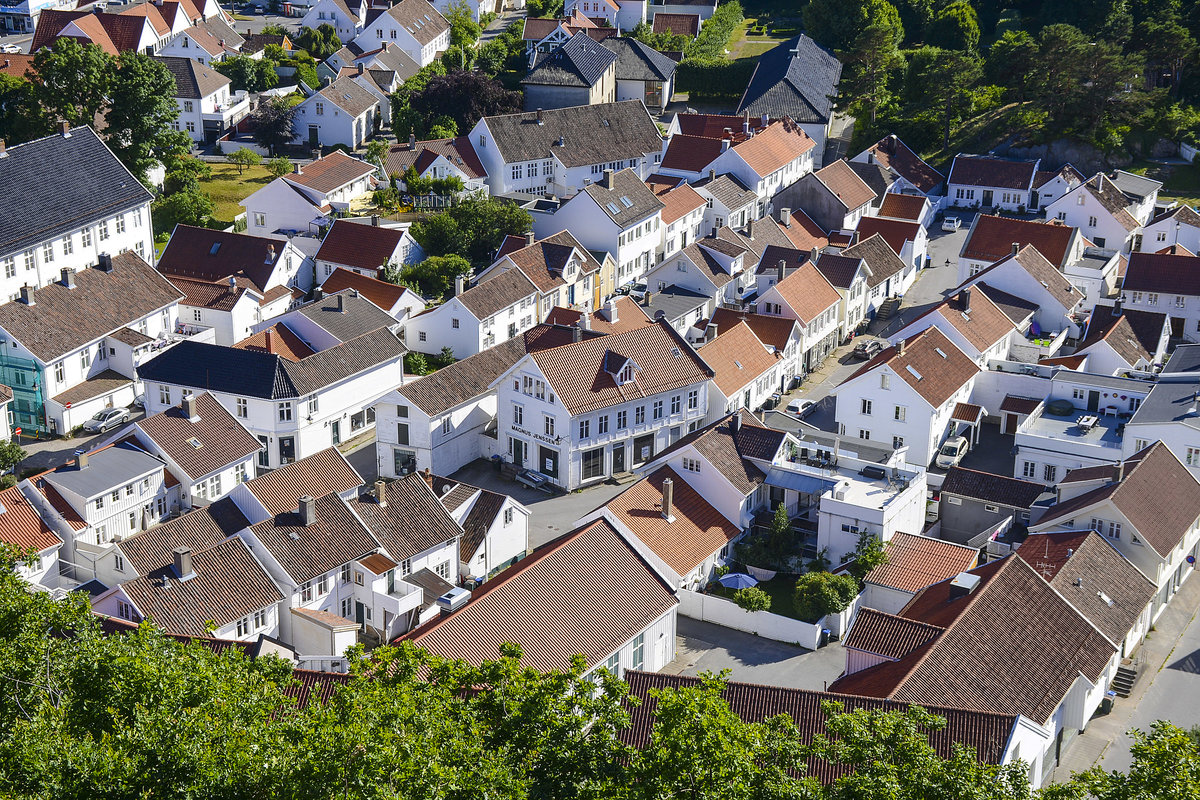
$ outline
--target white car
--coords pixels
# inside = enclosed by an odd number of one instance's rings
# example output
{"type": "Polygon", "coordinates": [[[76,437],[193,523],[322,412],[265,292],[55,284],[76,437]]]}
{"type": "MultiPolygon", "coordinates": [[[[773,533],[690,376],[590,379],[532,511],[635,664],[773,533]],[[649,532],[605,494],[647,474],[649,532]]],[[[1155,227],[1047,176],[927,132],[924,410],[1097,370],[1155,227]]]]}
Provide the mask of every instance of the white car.
{"type": "Polygon", "coordinates": [[[786,408],[786,412],[802,419],[812,412],[816,406],[816,402],[806,399],[798,399],[790,401],[786,408]]]}
{"type": "Polygon", "coordinates": [[[947,469],[958,465],[969,449],[969,442],[964,436],[958,436],[947,440],[942,446],[938,453],[935,463],[938,468],[947,469]]]}
{"type": "Polygon", "coordinates": [[[951,216],[944,218],[941,226],[943,231],[954,232],[960,229],[962,222],[960,218],[951,216]]]}

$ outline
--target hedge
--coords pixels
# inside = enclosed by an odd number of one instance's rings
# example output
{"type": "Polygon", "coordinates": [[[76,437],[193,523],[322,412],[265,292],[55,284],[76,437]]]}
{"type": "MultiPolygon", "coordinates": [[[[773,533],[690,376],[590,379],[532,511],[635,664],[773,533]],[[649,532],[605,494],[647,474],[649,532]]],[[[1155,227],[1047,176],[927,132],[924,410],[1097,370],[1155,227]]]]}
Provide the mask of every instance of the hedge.
{"type": "Polygon", "coordinates": [[[686,60],[680,64],[676,71],[676,91],[689,93],[689,99],[704,98],[740,98],[747,87],[758,60],[744,59],[736,61],[698,61],[686,60]]]}

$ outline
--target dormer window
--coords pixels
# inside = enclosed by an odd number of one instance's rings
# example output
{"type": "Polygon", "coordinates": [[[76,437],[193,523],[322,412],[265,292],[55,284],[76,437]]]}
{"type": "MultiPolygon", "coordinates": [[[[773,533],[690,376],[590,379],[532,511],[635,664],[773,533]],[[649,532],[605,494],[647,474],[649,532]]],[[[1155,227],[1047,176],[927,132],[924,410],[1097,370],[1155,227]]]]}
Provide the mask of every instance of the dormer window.
{"type": "Polygon", "coordinates": [[[627,383],[632,382],[634,374],[634,366],[632,362],[626,362],[617,376],[617,383],[622,385],[627,383]]]}

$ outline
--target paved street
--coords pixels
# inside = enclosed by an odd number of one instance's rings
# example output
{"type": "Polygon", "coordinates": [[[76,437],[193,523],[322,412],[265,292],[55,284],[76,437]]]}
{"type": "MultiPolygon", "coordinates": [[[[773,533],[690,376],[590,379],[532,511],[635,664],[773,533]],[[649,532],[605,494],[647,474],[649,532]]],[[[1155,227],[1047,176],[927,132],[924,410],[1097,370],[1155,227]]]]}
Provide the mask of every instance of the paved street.
{"type": "MultiPolygon", "coordinates": [[[[69,461],[78,450],[95,448],[107,440],[116,438],[118,431],[112,430],[103,434],[88,435],[67,439],[33,440],[26,437],[17,437],[18,444],[25,449],[27,456],[16,468],[16,475],[21,475],[24,471],[36,469],[40,472],[55,468],[69,461]]],[[[144,411],[132,405],[129,409],[131,413],[130,423],[138,421],[144,417],[144,411]]]]}
{"type": "Polygon", "coordinates": [[[729,669],[731,680],[750,683],[816,690],[823,690],[840,675],[844,667],[845,652],[840,644],[835,643],[815,651],[809,650],[681,616],[678,620],[677,657],[664,669],[664,673],[692,676],[729,669]]]}

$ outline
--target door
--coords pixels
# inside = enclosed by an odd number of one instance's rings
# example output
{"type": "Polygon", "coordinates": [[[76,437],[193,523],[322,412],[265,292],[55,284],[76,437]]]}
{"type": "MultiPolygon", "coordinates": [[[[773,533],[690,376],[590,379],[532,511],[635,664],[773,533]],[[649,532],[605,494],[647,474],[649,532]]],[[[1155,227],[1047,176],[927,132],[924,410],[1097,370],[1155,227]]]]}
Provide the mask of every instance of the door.
{"type": "Polygon", "coordinates": [[[540,447],[540,457],[538,466],[538,470],[549,477],[557,479],[559,474],[559,451],[545,447],[540,447]]]}
{"type": "Polygon", "coordinates": [[[1099,391],[1094,390],[1090,390],[1088,394],[1087,403],[1087,410],[1091,412],[1097,411],[1099,402],[1100,395],[1099,391]]]}
{"type": "Polygon", "coordinates": [[[633,446],[634,450],[633,457],[633,463],[645,463],[654,457],[654,434],[648,434],[634,438],[633,446]]]}
{"type": "Polygon", "coordinates": [[[331,442],[335,446],[341,443],[340,428],[340,420],[336,420],[330,422],[331,442]]]}
{"type": "Polygon", "coordinates": [[[626,471],[625,460],[625,445],[623,444],[614,445],[612,451],[612,471],[613,475],[617,475],[626,471]]]}
{"type": "Polygon", "coordinates": [[[1007,413],[1005,417],[1004,434],[1015,434],[1017,427],[1017,414],[1007,413]]]}
{"type": "Polygon", "coordinates": [[[281,437],[279,440],[279,445],[280,465],[291,463],[295,460],[295,452],[294,437],[281,437]]]}
{"type": "Polygon", "coordinates": [[[984,190],[982,194],[982,204],[984,207],[988,207],[992,205],[993,199],[993,190],[984,190]]]}
{"type": "Polygon", "coordinates": [[[364,626],[365,622],[365,607],[363,603],[356,601],[355,604],[355,622],[361,626],[364,626]]]}
{"type": "Polygon", "coordinates": [[[313,147],[319,146],[319,125],[311,124],[308,127],[308,133],[309,145],[313,147]]]}
{"type": "Polygon", "coordinates": [[[510,437],[510,454],[515,465],[519,467],[524,467],[527,459],[527,443],[520,439],[514,437],[510,437]]]}

